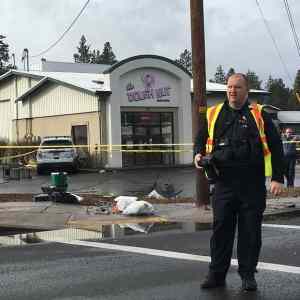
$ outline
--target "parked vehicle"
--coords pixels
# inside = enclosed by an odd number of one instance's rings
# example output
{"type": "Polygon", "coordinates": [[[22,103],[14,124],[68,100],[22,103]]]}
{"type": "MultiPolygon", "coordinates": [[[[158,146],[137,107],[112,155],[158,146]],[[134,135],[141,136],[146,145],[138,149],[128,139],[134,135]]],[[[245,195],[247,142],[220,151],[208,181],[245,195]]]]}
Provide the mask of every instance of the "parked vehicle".
{"type": "Polygon", "coordinates": [[[59,171],[63,170],[67,171],[76,172],[79,166],[79,152],[74,146],[71,136],[48,136],[43,138],[37,152],[37,173],[41,174],[47,171],[59,171]]]}

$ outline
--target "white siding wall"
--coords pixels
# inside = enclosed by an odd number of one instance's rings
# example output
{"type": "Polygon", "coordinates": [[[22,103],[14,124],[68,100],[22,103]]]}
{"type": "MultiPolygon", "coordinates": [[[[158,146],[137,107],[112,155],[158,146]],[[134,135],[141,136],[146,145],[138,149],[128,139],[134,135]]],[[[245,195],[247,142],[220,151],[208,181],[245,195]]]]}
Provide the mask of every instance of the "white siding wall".
{"type": "MultiPolygon", "coordinates": [[[[72,114],[88,112],[94,112],[98,110],[98,99],[96,95],[92,95],[86,92],[72,88],[55,84],[52,84],[47,87],[43,89],[37,94],[31,96],[32,108],[32,118],[59,115],[72,114]]],[[[28,117],[29,102],[27,98],[20,108],[20,113],[19,118],[24,118],[28,117]]]]}
{"type": "Polygon", "coordinates": [[[12,123],[14,108],[15,89],[14,80],[12,79],[8,79],[6,80],[0,84],[0,139],[6,139],[11,140],[12,134],[12,123]]]}
{"type": "Polygon", "coordinates": [[[14,89],[13,80],[8,80],[0,84],[0,101],[2,100],[11,99],[12,95],[13,95],[14,89]]]}
{"type": "MultiPolygon", "coordinates": [[[[14,136],[15,132],[12,121],[16,118],[16,106],[15,99],[26,91],[30,86],[33,86],[39,81],[35,79],[29,79],[25,77],[17,76],[17,89],[16,86],[16,76],[12,76],[0,83],[0,139],[2,138],[9,139],[10,141],[14,140],[14,136]],[[10,99],[8,101],[2,101],[10,99]]],[[[23,105],[20,102],[19,107],[23,105]]]]}
{"type": "MultiPolygon", "coordinates": [[[[28,91],[29,85],[29,78],[21,77],[18,76],[17,80],[18,86],[18,96],[22,95],[27,89],[28,91]]],[[[31,80],[32,82],[32,79],[31,80]]]]}
{"type": "Polygon", "coordinates": [[[1,101],[0,99],[0,140],[4,139],[8,139],[8,141],[11,137],[11,124],[12,126],[11,117],[11,102],[9,101],[1,101]]]}

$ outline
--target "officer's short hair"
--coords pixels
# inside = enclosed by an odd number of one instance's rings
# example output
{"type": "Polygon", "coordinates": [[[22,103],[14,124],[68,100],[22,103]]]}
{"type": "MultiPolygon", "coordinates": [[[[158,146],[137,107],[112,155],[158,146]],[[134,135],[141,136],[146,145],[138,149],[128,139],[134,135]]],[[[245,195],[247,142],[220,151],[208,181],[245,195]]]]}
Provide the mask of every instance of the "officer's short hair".
{"type": "Polygon", "coordinates": [[[228,79],[229,81],[229,78],[234,77],[239,77],[243,79],[246,85],[247,90],[249,90],[249,83],[248,79],[246,75],[242,73],[235,73],[231,75],[228,79]]]}

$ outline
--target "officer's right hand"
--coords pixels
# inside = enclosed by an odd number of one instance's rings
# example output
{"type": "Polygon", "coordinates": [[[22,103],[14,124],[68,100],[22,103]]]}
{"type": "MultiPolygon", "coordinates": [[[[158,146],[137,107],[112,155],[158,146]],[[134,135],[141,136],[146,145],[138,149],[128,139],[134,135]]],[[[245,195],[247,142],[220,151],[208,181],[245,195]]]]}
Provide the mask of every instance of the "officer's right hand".
{"type": "Polygon", "coordinates": [[[201,161],[203,156],[199,153],[195,155],[194,160],[195,167],[198,169],[202,169],[203,168],[199,165],[201,161]]]}

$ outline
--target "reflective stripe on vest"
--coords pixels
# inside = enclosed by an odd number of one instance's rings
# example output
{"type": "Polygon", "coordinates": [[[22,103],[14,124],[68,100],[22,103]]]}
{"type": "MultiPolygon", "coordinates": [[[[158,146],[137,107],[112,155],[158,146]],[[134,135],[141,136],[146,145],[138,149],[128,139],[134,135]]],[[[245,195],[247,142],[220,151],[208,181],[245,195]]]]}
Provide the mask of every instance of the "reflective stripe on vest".
{"type": "Polygon", "coordinates": [[[208,133],[208,138],[206,144],[206,153],[211,153],[213,148],[213,141],[214,131],[216,120],[223,106],[223,103],[222,103],[215,106],[213,106],[207,109],[207,115],[208,133]]]}
{"type": "Polygon", "coordinates": [[[250,110],[255,120],[257,127],[258,128],[261,141],[263,148],[264,158],[265,172],[265,176],[267,177],[271,177],[272,175],[271,153],[268,146],[267,141],[265,134],[264,127],[264,121],[262,117],[262,112],[263,106],[255,103],[250,105],[250,110]]]}
{"type": "MultiPolygon", "coordinates": [[[[272,176],[271,152],[270,151],[267,142],[264,130],[264,122],[261,114],[263,106],[258,104],[250,104],[250,110],[253,116],[258,129],[263,149],[264,158],[265,172],[265,176],[268,177],[272,176]]],[[[208,138],[206,144],[206,153],[208,154],[212,152],[214,144],[214,130],[216,121],[221,110],[223,106],[223,103],[214,106],[207,109],[207,114],[208,134],[208,138]]]]}

